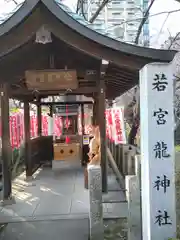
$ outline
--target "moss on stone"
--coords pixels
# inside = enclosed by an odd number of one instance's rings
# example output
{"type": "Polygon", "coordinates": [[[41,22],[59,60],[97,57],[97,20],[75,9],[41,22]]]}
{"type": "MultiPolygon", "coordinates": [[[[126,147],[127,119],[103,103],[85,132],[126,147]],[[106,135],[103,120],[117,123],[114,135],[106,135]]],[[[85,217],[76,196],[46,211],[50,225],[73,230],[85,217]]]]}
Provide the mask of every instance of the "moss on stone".
{"type": "Polygon", "coordinates": [[[105,220],[104,221],[104,240],[127,240],[127,219],[121,218],[122,219],[105,220]]]}

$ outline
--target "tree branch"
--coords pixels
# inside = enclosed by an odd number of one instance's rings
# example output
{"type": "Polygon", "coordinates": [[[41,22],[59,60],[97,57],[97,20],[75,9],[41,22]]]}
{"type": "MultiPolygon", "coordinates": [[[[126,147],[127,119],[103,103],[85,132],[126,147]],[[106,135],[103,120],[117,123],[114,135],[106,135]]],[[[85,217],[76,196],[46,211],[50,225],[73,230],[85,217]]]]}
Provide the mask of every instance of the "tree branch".
{"type": "Polygon", "coordinates": [[[171,48],[173,44],[178,38],[180,34],[180,32],[178,32],[171,42],[168,48],[169,50],[171,48]]]}
{"type": "Polygon", "coordinates": [[[151,1],[146,11],[145,12],[141,22],[138,28],[137,34],[135,40],[135,42],[133,43],[138,44],[139,42],[140,34],[141,34],[143,27],[149,16],[149,11],[150,13],[151,7],[152,7],[154,2],[155,2],[155,0],[151,0],[151,1]]]}
{"type": "Polygon", "coordinates": [[[76,12],[78,15],[80,8],[81,10],[81,4],[82,0],[78,0],[77,3],[76,12]]]}
{"type": "Polygon", "coordinates": [[[109,1],[110,3],[110,0],[103,0],[102,3],[101,3],[96,11],[89,21],[91,23],[93,23],[96,19],[100,13],[104,8],[109,1]]]}
{"type": "MultiPolygon", "coordinates": [[[[10,0],[15,3],[14,4],[18,5],[18,2],[16,0],[10,0]]],[[[5,0],[7,1],[5,2],[11,2],[9,1],[5,0]]]]}

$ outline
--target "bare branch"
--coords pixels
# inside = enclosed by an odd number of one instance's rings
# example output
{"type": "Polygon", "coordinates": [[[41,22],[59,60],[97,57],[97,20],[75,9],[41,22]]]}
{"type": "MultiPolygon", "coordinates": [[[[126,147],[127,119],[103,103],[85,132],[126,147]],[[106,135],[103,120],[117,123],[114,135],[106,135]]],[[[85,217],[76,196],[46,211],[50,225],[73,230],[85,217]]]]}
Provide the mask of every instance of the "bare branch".
{"type": "Polygon", "coordinates": [[[93,23],[96,19],[100,13],[104,8],[109,1],[110,3],[110,0],[103,0],[102,3],[101,3],[96,11],[89,21],[91,23],[93,23]]]}
{"type": "Polygon", "coordinates": [[[81,8],[81,4],[82,0],[78,0],[77,2],[76,13],[79,13],[79,11],[81,8]]]}
{"type": "Polygon", "coordinates": [[[139,42],[140,35],[142,31],[143,27],[149,16],[150,11],[152,6],[154,5],[152,4],[156,1],[154,0],[152,0],[149,5],[147,9],[144,14],[143,18],[138,28],[137,34],[135,40],[135,44],[138,44],[139,42]]]}
{"type": "Polygon", "coordinates": [[[14,4],[18,5],[18,2],[16,0],[12,0],[8,1],[6,0],[6,2],[10,2],[10,1],[14,2],[14,4]]]}
{"type": "Polygon", "coordinates": [[[172,39],[170,44],[168,48],[169,50],[171,48],[173,44],[178,38],[180,34],[180,33],[179,31],[173,39],[172,39]]]}

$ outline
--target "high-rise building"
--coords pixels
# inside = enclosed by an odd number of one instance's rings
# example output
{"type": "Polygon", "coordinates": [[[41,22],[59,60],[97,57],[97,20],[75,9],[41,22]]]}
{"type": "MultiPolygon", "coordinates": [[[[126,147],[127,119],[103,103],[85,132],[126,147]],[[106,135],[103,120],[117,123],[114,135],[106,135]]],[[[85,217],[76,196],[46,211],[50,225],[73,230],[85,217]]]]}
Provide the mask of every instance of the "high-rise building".
{"type": "MultiPolygon", "coordinates": [[[[100,13],[94,22],[100,29],[103,28],[107,30],[107,32],[113,33],[113,34],[117,36],[117,40],[124,40],[124,41],[132,43],[135,39],[136,34],[143,15],[144,10],[147,8],[148,4],[148,0],[111,0],[104,8],[100,13]]],[[[86,3],[84,7],[84,11],[87,19],[90,20],[97,10],[99,6],[98,1],[86,0],[86,3]]],[[[143,44],[144,40],[149,39],[149,23],[147,22],[144,26],[142,34],[145,38],[141,38],[141,39],[140,43],[143,44]]]]}
{"type": "MultiPolygon", "coordinates": [[[[143,26],[143,30],[142,34],[143,44],[145,46],[149,46],[150,42],[149,26],[149,17],[143,26]]],[[[142,0],[142,2],[143,10],[145,11],[148,7],[149,0],[142,0]]]]}

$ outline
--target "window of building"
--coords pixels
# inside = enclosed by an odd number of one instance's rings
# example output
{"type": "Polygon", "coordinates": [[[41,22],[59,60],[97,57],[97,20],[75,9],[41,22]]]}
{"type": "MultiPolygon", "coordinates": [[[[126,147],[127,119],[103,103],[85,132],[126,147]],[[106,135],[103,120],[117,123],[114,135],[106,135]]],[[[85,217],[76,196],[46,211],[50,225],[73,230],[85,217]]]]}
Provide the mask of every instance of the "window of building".
{"type": "Polygon", "coordinates": [[[120,14],[120,12],[113,12],[112,15],[115,16],[119,16],[120,14]]]}
{"type": "Polygon", "coordinates": [[[120,4],[125,0],[112,0],[112,4],[120,4]]]}
{"type": "Polygon", "coordinates": [[[115,18],[108,18],[108,22],[111,23],[115,23],[119,24],[122,23],[123,19],[124,18],[113,19],[115,18]]]}
{"type": "Polygon", "coordinates": [[[130,7],[132,8],[128,8],[125,10],[130,11],[134,11],[136,9],[134,8],[130,7]]]}
{"type": "Polygon", "coordinates": [[[134,13],[132,12],[128,12],[128,15],[134,15],[134,13]]]}

